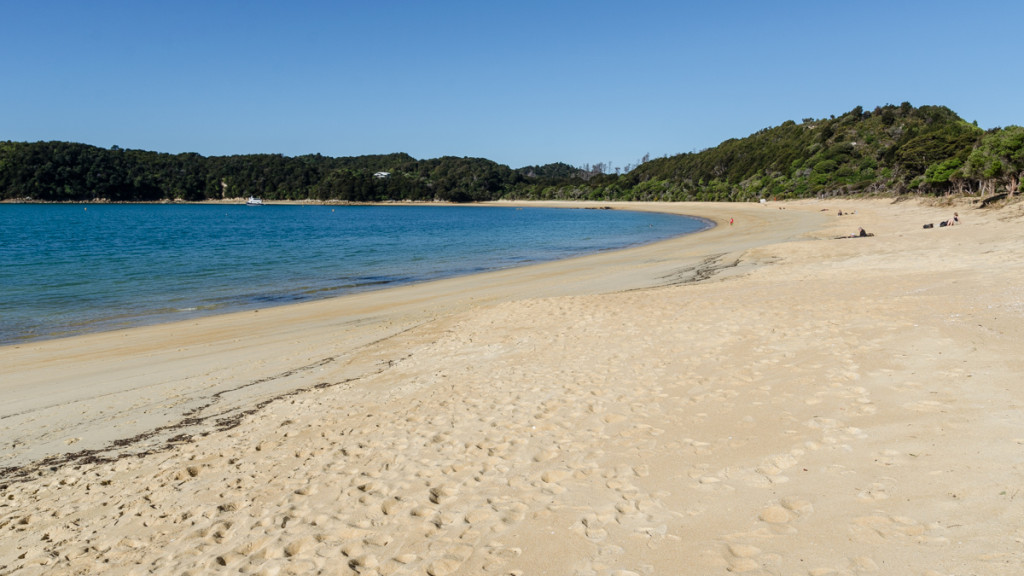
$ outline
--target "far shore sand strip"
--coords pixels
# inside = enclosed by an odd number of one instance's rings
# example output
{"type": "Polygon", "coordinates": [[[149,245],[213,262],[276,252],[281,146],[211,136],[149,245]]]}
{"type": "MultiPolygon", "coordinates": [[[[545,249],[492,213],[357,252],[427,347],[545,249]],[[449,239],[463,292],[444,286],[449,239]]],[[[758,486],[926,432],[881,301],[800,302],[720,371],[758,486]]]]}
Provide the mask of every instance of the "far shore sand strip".
{"type": "Polygon", "coordinates": [[[1024,353],[1024,203],[979,209],[966,204],[931,206],[916,201],[839,200],[752,204],[586,204],[693,214],[719,223],[707,232],[622,251],[304,304],[0,348],[0,574],[491,574],[657,575],[662,574],[1020,574],[1024,569],[1024,353]],[[959,225],[928,230],[921,225],[946,220],[955,210],[959,225]],[[838,242],[863,227],[875,236],[838,242]]]}

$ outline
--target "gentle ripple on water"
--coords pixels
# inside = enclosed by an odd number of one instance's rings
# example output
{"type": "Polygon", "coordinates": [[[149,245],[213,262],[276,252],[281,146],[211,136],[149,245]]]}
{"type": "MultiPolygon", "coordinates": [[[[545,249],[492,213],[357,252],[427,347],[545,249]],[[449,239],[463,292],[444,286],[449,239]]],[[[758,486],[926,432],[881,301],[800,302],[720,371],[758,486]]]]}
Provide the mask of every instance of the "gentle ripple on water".
{"type": "Polygon", "coordinates": [[[284,304],[570,257],[646,243],[707,228],[706,221],[672,215],[611,210],[489,207],[382,206],[78,205],[0,204],[0,344],[34,340],[176,320],[195,316],[284,304]]]}

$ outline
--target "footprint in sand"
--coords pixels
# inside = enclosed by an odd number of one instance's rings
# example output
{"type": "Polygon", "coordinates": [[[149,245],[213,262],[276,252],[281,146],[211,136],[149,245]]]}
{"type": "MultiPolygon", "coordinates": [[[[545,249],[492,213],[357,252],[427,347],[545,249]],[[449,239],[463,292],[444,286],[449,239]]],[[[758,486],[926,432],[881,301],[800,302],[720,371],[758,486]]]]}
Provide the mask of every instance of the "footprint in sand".
{"type": "Polygon", "coordinates": [[[751,572],[761,569],[762,564],[757,557],[762,553],[761,549],[755,546],[746,544],[728,544],[725,556],[728,572],[741,573],[751,572]]]}
{"type": "Polygon", "coordinates": [[[872,483],[870,486],[859,492],[857,496],[859,500],[870,502],[889,499],[898,482],[892,478],[881,478],[877,481],[872,483]]]}

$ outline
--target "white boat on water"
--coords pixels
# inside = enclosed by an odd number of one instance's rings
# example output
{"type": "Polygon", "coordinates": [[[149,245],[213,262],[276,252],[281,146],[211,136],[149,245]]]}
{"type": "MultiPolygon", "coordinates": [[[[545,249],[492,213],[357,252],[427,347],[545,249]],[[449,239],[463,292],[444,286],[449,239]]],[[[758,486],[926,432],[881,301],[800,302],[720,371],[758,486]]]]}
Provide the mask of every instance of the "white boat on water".
{"type": "Polygon", "coordinates": [[[258,206],[263,205],[263,202],[261,198],[257,198],[253,196],[250,196],[247,200],[246,205],[251,206],[258,206]]]}

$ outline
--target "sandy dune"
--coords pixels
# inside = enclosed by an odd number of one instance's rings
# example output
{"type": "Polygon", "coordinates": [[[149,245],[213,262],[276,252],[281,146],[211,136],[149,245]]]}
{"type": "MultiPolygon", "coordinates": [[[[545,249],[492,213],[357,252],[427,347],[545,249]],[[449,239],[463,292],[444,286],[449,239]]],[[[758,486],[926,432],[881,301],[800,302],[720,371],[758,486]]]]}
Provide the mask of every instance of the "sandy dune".
{"type": "Polygon", "coordinates": [[[616,576],[667,574],[1024,574],[1024,223],[1024,204],[988,209],[932,207],[913,202],[834,200],[761,205],[685,204],[627,206],[700,215],[720,222],[718,228],[692,236],[614,253],[313,303],[167,325],[0,348],[0,574],[566,574],[616,576]],[[923,229],[955,211],[962,216],[959,226],[923,229]],[[842,240],[862,226],[876,236],[842,240]]]}

